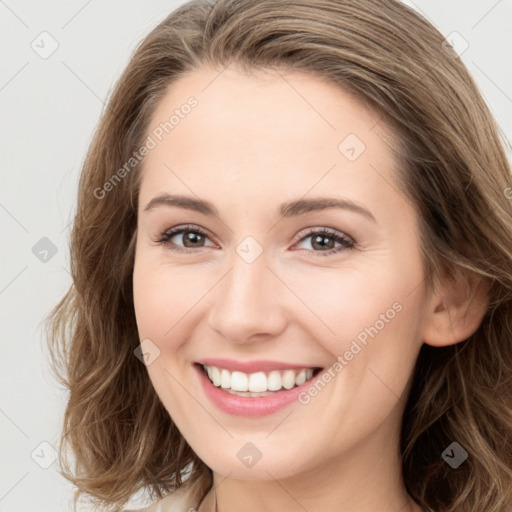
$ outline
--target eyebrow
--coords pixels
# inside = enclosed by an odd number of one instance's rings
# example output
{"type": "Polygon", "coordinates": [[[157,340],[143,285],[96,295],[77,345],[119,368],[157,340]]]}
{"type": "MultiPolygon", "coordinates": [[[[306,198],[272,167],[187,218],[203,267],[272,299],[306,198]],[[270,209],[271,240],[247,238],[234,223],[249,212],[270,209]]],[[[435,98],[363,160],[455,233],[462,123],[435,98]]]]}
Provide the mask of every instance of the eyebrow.
{"type": "MultiPolygon", "coordinates": [[[[281,204],[279,208],[280,215],[285,218],[288,218],[301,215],[315,211],[319,211],[331,208],[335,208],[344,209],[358,213],[372,221],[376,222],[374,215],[367,209],[363,206],[347,199],[330,197],[319,197],[308,199],[299,199],[281,204]]],[[[160,206],[178,207],[195,211],[208,216],[214,216],[219,218],[219,213],[215,206],[210,202],[205,200],[187,196],[163,193],[151,199],[144,209],[145,212],[160,206]]]]}

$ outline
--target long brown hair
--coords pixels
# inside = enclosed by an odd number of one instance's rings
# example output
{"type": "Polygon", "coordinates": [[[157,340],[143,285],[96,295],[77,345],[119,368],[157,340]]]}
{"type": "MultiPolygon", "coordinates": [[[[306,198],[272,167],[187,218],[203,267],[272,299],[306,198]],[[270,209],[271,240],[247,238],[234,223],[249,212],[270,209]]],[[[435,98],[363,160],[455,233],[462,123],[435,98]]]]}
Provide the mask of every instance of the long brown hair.
{"type": "Polygon", "coordinates": [[[87,154],[80,177],[77,209],[70,242],[72,286],[48,318],[48,340],[53,369],[69,392],[61,442],[60,461],[63,475],[76,485],[75,501],[83,494],[104,507],[118,508],[141,488],[157,499],[183,485],[183,470],[190,469],[190,481],[211,486],[211,471],[187,444],[157,396],[144,365],[133,355],[139,341],[133,306],[132,281],[137,215],[137,200],[141,163],[137,163],[115,184],[111,178],[143,144],[152,113],[170,84],[183,74],[205,64],[220,70],[233,61],[247,70],[276,68],[304,72],[327,79],[375,110],[392,127],[399,143],[399,183],[416,208],[421,224],[421,247],[426,279],[431,286],[444,273],[468,283],[476,275],[489,286],[489,308],[479,328],[468,340],[445,348],[422,347],[415,370],[411,393],[404,413],[401,442],[403,477],[408,493],[425,509],[440,512],[504,512],[512,506],[512,205],[505,191],[510,190],[511,172],[503,147],[503,136],[468,71],[437,30],[413,10],[396,0],[219,0],[213,3],[202,0],[187,3],[173,12],[142,41],[116,85],[87,154]],[[454,441],[470,452],[468,460],[453,470],[440,455],[454,441]],[[68,447],[75,458],[73,467],[66,461],[68,447]]]}

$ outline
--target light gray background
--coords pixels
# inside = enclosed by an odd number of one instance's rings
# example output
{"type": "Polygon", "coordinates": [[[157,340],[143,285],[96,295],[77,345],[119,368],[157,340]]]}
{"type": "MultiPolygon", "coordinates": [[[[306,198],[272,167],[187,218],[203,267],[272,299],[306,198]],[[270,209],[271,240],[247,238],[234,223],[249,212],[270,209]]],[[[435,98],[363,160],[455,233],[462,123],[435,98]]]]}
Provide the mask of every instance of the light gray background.
{"type": "MultiPolygon", "coordinates": [[[[2,236],[0,287],[0,323],[2,330],[0,429],[0,512],[51,512],[71,510],[72,487],[57,473],[57,463],[42,467],[52,462],[52,446],[57,448],[66,394],[54,382],[47,368],[41,321],[70,285],[68,246],[70,222],[74,213],[77,182],[84,156],[107,96],[138,42],[182,1],[147,0],[143,2],[128,2],[119,0],[51,1],[44,2],[0,0],[2,58],[0,62],[0,106],[2,115],[0,213],[2,236]],[[43,262],[31,250],[45,236],[56,246],[57,253],[43,262]],[[39,36],[45,30],[58,42],[58,49],[45,60],[31,48],[32,42],[42,52],[51,49],[49,36],[39,36]]],[[[423,13],[446,37],[455,31],[470,45],[461,57],[478,83],[492,111],[508,138],[512,140],[512,0],[434,0],[417,0],[404,2],[423,13]]]]}

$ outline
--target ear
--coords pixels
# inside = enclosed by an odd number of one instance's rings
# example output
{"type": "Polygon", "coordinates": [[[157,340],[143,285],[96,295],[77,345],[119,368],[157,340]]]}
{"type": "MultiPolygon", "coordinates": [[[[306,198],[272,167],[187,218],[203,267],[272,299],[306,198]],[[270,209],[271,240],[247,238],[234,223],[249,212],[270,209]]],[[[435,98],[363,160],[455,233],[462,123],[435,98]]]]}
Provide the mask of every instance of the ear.
{"type": "Polygon", "coordinates": [[[438,281],[429,301],[426,320],[423,331],[423,340],[426,344],[437,347],[452,345],[467,339],[477,330],[483,319],[488,307],[488,285],[480,278],[470,278],[469,287],[467,281],[453,277],[444,277],[438,281]]]}

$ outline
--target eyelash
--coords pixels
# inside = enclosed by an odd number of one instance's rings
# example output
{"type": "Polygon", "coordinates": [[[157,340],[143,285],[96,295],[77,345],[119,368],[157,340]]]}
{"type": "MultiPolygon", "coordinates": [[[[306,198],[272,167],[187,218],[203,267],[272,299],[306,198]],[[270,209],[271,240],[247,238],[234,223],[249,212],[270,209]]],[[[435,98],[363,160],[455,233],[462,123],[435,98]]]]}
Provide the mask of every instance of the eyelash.
{"type": "MultiPolygon", "coordinates": [[[[321,229],[311,230],[305,233],[299,233],[297,243],[301,242],[313,235],[326,236],[341,244],[342,247],[333,248],[325,251],[317,251],[304,249],[310,257],[316,257],[316,255],[327,256],[341,252],[341,250],[352,250],[357,248],[357,243],[350,237],[322,227],[321,229]]],[[[162,232],[159,236],[159,238],[154,242],[168,246],[172,250],[179,253],[191,253],[196,251],[192,248],[183,248],[178,246],[174,246],[168,241],[176,235],[190,232],[197,233],[205,237],[209,238],[209,234],[203,229],[198,226],[192,225],[188,225],[175,228],[162,232]]]]}

